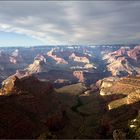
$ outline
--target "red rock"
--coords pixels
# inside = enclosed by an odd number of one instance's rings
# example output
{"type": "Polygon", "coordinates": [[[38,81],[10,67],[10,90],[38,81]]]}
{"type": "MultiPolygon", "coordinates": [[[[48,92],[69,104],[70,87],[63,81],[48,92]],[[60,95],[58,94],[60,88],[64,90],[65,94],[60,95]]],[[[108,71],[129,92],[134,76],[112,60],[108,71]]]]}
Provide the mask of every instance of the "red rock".
{"type": "Polygon", "coordinates": [[[78,56],[74,53],[73,53],[68,57],[74,61],[79,62],[85,63],[89,63],[89,59],[85,56],[78,56]]]}
{"type": "Polygon", "coordinates": [[[47,53],[47,55],[55,60],[57,64],[68,64],[68,62],[62,58],[58,57],[58,56],[53,54],[54,49],[51,50],[51,51],[47,53]]]}
{"type": "Polygon", "coordinates": [[[79,82],[84,82],[85,81],[84,72],[82,71],[74,71],[73,74],[78,80],[79,78],[79,82]]]}
{"type": "Polygon", "coordinates": [[[133,59],[137,61],[139,61],[140,59],[140,46],[138,46],[133,49],[129,51],[128,52],[128,56],[133,59]]]}

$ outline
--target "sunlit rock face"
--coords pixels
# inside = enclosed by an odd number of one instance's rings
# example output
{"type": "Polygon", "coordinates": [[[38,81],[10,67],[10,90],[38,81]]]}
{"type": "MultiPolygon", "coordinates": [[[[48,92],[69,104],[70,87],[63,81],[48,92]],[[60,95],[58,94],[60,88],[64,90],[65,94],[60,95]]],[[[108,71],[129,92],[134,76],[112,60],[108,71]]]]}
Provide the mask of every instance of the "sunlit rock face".
{"type": "Polygon", "coordinates": [[[49,61],[46,59],[45,55],[39,54],[38,53],[34,59],[33,63],[29,65],[28,66],[28,67],[23,70],[27,72],[30,74],[39,73],[44,72],[48,72],[48,71],[50,68],[51,67],[49,61]]]}
{"type": "Polygon", "coordinates": [[[7,79],[2,82],[2,86],[3,86],[0,91],[0,95],[7,95],[11,93],[13,94],[17,91],[16,90],[14,86],[15,84],[16,83],[14,82],[19,80],[17,76],[11,76],[11,77],[7,79]]]}
{"type": "Polygon", "coordinates": [[[79,82],[84,82],[85,81],[84,72],[82,71],[74,71],[73,74],[75,77],[79,79],[79,82]]]}
{"type": "Polygon", "coordinates": [[[70,85],[71,83],[71,81],[67,79],[58,79],[54,81],[54,86],[57,87],[61,87],[66,85],[70,85]]]}
{"type": "Polygon", "coordinates": [[[15,75],[14,75],[10,77],[4,81],[3,80],[3,85],[1,90],[1,94],[3,95],[16,94],[20,94],[21,92],[30,93],[34,93],[40,95],[44,93],[45,94],[46,92],[46,94],[53,91],[50,91],[53,89],[51,85],[47,82],[43,82],[38,80],[36,77],[32,76],[24,76],[23,78],[19,78],[15,75]],[[33,84],[34,86],[31,85],[33,84]]]}
{"type": "Polygon", "coordinates": [[[72,59],[73,61],[85,63],[90,63],[89,59],[88,58],[83,56],[83,57],[78,56],[77,57],[75,53],[72,53],[69,57],[69,59],[72,59]]]}
{"type": "Polygon", "coordinates": [[[135,92],[130,94],[127,96],[127,104],[132,104],[137,102],[140,101],[140,92],[138,93],[137,91],[133,91],[135,92]]]}
{"type": "Polygon", "coordinates": [[[56,61],[56,64],[68,64],[68,62],[62,58],[58,57],[56,57],[58,56],[53,54],[54,49],[53,49],[47,53],[47,57],[48,56],[52,58],[56,61]]]}
{"type": "Polygon", "coordinates": [[[83,67],[86,69],[91,69],[96,68],[92,65],[94,64],[87,64],[83,67]]]}
{"type": "Polygon", "coordinates": [[[37,55],[34,59],[34,60],[38,60],[43,61],[46,63],[47,61],[44,55],[38,54],[37,55]]]}
{"type": "Polygon", "coordinates": [[[137,46],[133,49],[128,51],[128,56],[133,59],[137,61],[137,63],[140,59],[140,46],[137,46]]]}
{"type": "Polygon", "coordinates": [[[118,78],[116,77],[107,77],[109,78],[105,78],[102,80],[97,82],[98,87],[99,85],[100,91],[100,95],[102,96],[107,95],[111,95],[112,94],[109,90],[107,93],[106,89],[108,89],[113,86],[114,82],[118,80],[118,78]]]}
{"type": "Polygon", "coordinates": [[[106,93],[102,88],[100,91],[100,95],[103,96],[107,95],[106,94],[106,93]]]}
{"type": "Polygon", "coordinates": [[[115,77],[111,78],[107,78],[103,79],[101,83],[99,88],[100,90],[100,95],[106,97],[107,95],[110,99],[108,105],[108,109],[111,110],[115,108],[117,108],[124,105],[132,104],[136,103],[140,101],[140,77],[138,76],[136,77],[130,77],[116,78],[115,80],[115,77]]]}
{"type": "Polygon", "coordinates": [[[136,46],[135,48],[125,47],[123,47],[116,51],[108,53],[109,54],[104,55],[103,59],[107,61],[107,67],[108,71],[110,71],[111,72],[113,76],[123,76],[134,75],[132,76],[139,74],[140,74],[140,70],[139,61],[138,61],[140,58],[140,46],[136,46]]]}
{"type": "Polygon", "coordinates": [[[44,61],[40,60],[34,60],[33,64],[30,64],[26,70],[30,73],[34,73],[43,72],[47,72],[48,70],[47,65],[44,61]]]}
{"type": "MultiPolygon", "coordinates": [[[[3,80],[7,78],[8,76],[12,75],[17,71],[15,70],[22,69],[27,66],[27,64],[22,57],[22,56],[19,52],[19,50],[15,49],[17,50],[12,49],[15,51],[10,52],[5,50],[5,49],[1,50],[0,51],[0,79],[4,79],[3,80]]],[[[10,51],[10,48],[9,49],[10,51]]]]}
{"type": "Polygon", "coordinates": [[[62,103],[54,92],[52,85],[50,83],[41,81],[34,77],[30,76],[25,77],[19,79],[18,77],[14,76],[8,79],[4,82],[2,83],[4,84],[2,88],[1,87],[0,105],[1,107],[0,112],[0,116],[1,124],[2,124],[6,125],[4,126],[6,127],[0,126],[0,138],[23,138],[36,138],[43,132],[44,132],[49,129],[50,131],[54,131],[55,132],[60,130],[64,127],[66,122],[65,113],[66,113],[64,105],[62,103]]]}
{"type": "Polygon", "coordinates": [[[25,76],[29,76],[30,74],[28,71],[24,70],[17,70],[15,74],[13,75],[15,75],[19,78],[21,78],[25,76]]]}
{"type": "Polygon", "coordinates": [[[102,88],[111,87],[113,83],[109,81],[103,81],[101,87],[102,88]]]}

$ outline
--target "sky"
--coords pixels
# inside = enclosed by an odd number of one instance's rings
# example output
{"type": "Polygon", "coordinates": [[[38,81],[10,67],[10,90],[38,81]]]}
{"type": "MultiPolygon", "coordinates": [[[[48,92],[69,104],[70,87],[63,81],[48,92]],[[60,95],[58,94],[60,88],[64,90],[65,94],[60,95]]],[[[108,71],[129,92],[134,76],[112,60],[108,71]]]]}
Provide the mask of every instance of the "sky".
{"type": "Polygon", "coordinates": [[[0,46],[24,46],[45,45],[82,44],[82,45],[105,44],[119,44],[140,43],[140,1],[116,1],[111,1],[0,1],[0,46]]]}

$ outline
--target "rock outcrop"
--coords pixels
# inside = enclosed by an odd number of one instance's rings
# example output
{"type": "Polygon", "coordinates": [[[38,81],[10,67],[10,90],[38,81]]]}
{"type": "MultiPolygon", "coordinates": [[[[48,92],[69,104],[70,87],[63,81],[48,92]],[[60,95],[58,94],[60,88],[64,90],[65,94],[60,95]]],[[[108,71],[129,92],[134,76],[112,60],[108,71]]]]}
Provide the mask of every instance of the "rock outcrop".
{"type": "Polygon", "coordinates": [[[127,47],[123,47],[116,51],[109,53],[104,56],[104,58],[107,62],[107,67],[108,71],[110,71],[111,72],[113,76],[123,76],[134,75],[132,76],[139,74],[140,74],[140,68],[139,61],[138,61],[140,58],[140,46],[136,46],[134,49],[127,47]]]}
{"type": "Polygon", "coordinates": [[[84,83],[86,79],[85,80],[84,73],[83,71],[74,71],[73,74],[79,81],[79,82],[83,82],[84,83]]]}
{"type": "Polygon", "coordinates": [[[45,81],[41,81],[36,78],[37,77],[31,76],[25,76],[21,78],[18,78],[18,77],[14,75],[10,77],[4,81],[3,80],[3,85],[1,89],[1,94],[4,95],[15,94],[28,93],[37,94],[39,96],[43,94],[51,93],[53,88],[52,88],[51,84],[45,81]],[[31,84],[32,82],[33,86],[31,84]]]}
{"type": "Polygon", "coordinates": [[[127,97],[127,104],[132,104],[140,101],[140,88],[136,90],[135,89],[134,93],[129,94],[127,97]]]}
{"type": "Polygon", "coordinates": [[[137,61],[137,63],[140,59],[140,46],[137,46],[133,49],[128,51],[127,53],[129,57],[137,61]]]}
{"type": "Polygon", "coordinates": [[[102,80],[97,81],[96,85],[100,88],[100,95],[105,96],[103,95],[108,95],[112,94],[109,90],[108,93],[106,89],[108,89],[113,86],[114,82],[115,82],[119,79],[116,77],[107,77],[109,78],[105,78],[102,80]]]}
{"type": "Polygon", "coordinates": [[[30,73],[32,74],[33,73],[43,72],[47,72],[48,70],[48,68],[46,62],[43,61],[45,60],[34,60],[33,64],[31,64],[27,67],[29,68],[24,69],[26,70],[30,73]]]}
{"type": "Polygon", "coordinates": [[[111,78],[107,78],[103,79],[100,85],[100,95],[103,96],[112,96],[112,99],[113,100],[115,101],[113,101],[112,102],[110,98],[110,102],[108,105],[109,110],[111,110],[111,109],[119,107],[126,104],[132,104],[137,102],[140,101],[140,78],[139,76],[137,77],[132,77],[116,78],[115,80],[115,77],[111,78]],[[113,98],[115,98],[115,96],[120,98],[115,100],[113,98]]]}
{"type": "Polygon", "coordinates": [[[89,59],[87,57],[83,56],[78,56],[74,53],[72,53],[69,57],[69,59],[72,59],[74,61],[84,63],[88,63],[86,64],[90,63],[89,59]]]}
{"type": "Polygon", "coordinates": [[[53,48],[52,50],[47,53],[47,57],[48,56],[52,58],[56,61],[56,64],[68,64],[68,62],[62,58],[58,57],[57,55],[53,54],[54,50],[53,48]]]}
{"type": "Polygon", "coordinates": [[[65,125],[66,120],[65,117],[65,109],[61,102],[57,97],[57,95],[53,92],[53,88],[51,84],[46,82],[41,81],[36,78],[31,76],[22,78],[20,80],[18,77],[14,76],[9,79],[9,80],[5,81],[3,86],[1,90],[0,103],[1,108],[0,111],[0,123],[1,121],[0,130],[0,138],[11,138],[9,139],[16,138],[23,138],[38,138],[41,133],[47,131],[49,128],[49,131],[54,132],[55,132],[62,129],[65,125]]]}

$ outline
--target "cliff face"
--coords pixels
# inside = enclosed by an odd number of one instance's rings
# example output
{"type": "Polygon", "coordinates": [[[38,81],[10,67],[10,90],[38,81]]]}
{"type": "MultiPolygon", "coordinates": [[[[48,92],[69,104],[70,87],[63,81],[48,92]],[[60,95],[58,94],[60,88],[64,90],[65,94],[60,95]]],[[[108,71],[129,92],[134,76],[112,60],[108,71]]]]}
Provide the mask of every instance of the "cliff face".
{"type": "Polygon", "coordinates": [[[114,138],[122,137],[122,133],[114,130],[122,126],[126,127],[127,121],[134,117],[137,111],[140,107],[139,100],[140,102],[140,77],[126,77],[120,78],[118,77],[129,75],[138,75],[140,67],[139,58],[140,53],[139,50],[139,46],[134,48],[128,47],[122,48],[118,47],[114,48],[109,46],[108,49],[102,46],[101,48],[89,48],[84,50],[82,47],[77,49],[75,48],[56,47],[55,50],[49,47],[44,49],[36,48],[23,49],[21,56],[19,51],[9,50],[8,55],[0,51],[0,77],[6,78],[7,70],[15,72],[16,69],[17,73],[2,82],[2,87],[0,90],[0,138],[36,138],[45,133],[48,137],[46,138],[94,138],[98,139],[107,137],[108,138],[112,138],[112,136],[107,136],[114,131],[114,138]],[[112,74],[114,77],[110,77],[99,80],[112,74]],[[24,62],[28,62],[26,66],[22,67],[24,62]],[[102,56],[104,56],[104,60],[102,60],[102,56]],[[92,82],[93,85],[89,86],[92,82]],[[109,70],[112,73],[108,73],[109,70]],[[95,84],[98,79],[99,81],[95,84]],[[27,67],[27,69],[23,68],[27,67]]]}
{"type": "Polygon", "coordinates": [[[58,55],[52,54],[54,53],[54,49],[53,49],[47,53],[47,57],[48,55],[50,57],[56,61],[56,64],[68,64],[68,62],[62,58],[57,56],[58,55]]]}
{"type": "Polygon", "coordinates": [[[74,71],[73,72],[73,76],[78,79],[78,82],[86,83],[87,85],[91,85],[92,83],[97,81],[99,78],[97,74],[99,73],[89,72],[88,72],[80,70],[76,70],[74,71]]]}
{"type": "Polygon", "coordinates": [[[45,60],[34,60],[33,64],[30,64],[27,69],[24,70],[26,70],[30,73],[32,74],[33,73],[43,72],[47,72],[48,71],[47,64],[43,61],[45,60]]]}
{"type": "Polygon", "coordinates": [[[110,87],[112,87],[114,83],[115,82],[119,79],[116,77],[107,77],[109,78],[105,78],[102,80],[97,81],[96,86],[97,84],[100,89],[100,95],[102,96],[106,95],[110,95],[111,94],[110,90],[108,91],[105,89],[110,89],[110,87]]]}
{"type": "Polygon", "coordinates": [[[1,90],[0,103],[1,108],[0,111],[0,120],[2,125],[0,125],[0,138],[36,138],[43,132],[48,130],[51,131],[57,131],[63,128],[65,124],[65,117],[64,115],[65,109],[58,98],[57,97],[55,93],[53,93],[53,88],[51,84],[47,82],[40,81],[36,78],[31,76],[22,78],[20,79],[14,76],[4,82],[1,90]]]}
{"type": "Polygon", "coordinates": [[[106,78],[102,80],[100,87],[100,95],[103,96],[120,96],[120,99],[112,101],[108,104],[109,111],[110,110],[114,108],[116,108],[125,104],[132,104],[137,102],[140,101],[140,77],[126,77],[124,78],[119,78],[110,80],[110,78],[106,78]],[[122,94],[122,98],[121,96],[122,94]]]}
{"type": "MultiPolygon", "coordinates": [[[[104,78],[102,81],[98,81],[97,84],[98,85],[99,85],[100,94],[102,98],[105,102],[107,110],[102,117],[107,118],[108,122],[105,126],[108,124],[109,128],[109,133],[111,132],[113,136],[114,139],[123,139],[127,138],[132,139],[134,135],[134,133],[130,132],[127,131],[130,121],[130,120],[134,119],[137,115],[140,107],[140,78],[139,76],[133,77],[135,76],[127,76],[129,77],[118,78],[112,77],[108,78],[104,78]]],[[[130,127],[133,127],[135,132],[137,125],[130,125],[130,127]]],[[[103,124],[105,120],[103,118],[103,124]]]]}
{"type": "Polygon", "coordinates": [[[69,59],[72,59],[74,61],[84,63],[90,63],[89,59],[87,57],[83,56],[76,56],[75,52],[74,54],[73,52],[69,57],[69,59]]]}
{"type": "Polygon", "coordinates": [[[127,47],[123,47],[116,51],[109,53],[104,56],[104,58],[107,62],[107,67],[108,71],[110,71],[111,72],[113,76],[120,76],[135,75],[140,74],[140,67],[138,59],[139,61],[140,59],[140,46],[136,46],[134,49],[127,47]]]}
{"type": "Polygon", "coordinates": [[[26,62],[25,63],[22,57],[16,49],[14,52],[10,53],[2,51],[0,51],[0,79],[3,80],[7,78],[9,76],[15,73],[17,69],[21,69],[27,65],[26,62]]]}
{"type": "Polygon", "coordinates": [[[1,89],[1,94],[4,95],[15,94],[28,93],[35,94],[39,96],[39,95],[46,94],[53,91],[51,90],[53,89],[50,83],[43,81],[38,80],[36,77],[30,76],[25,76],[21,78],[18,78],[18,77],[14,75],[10,77],[4,81],[3,80],[3,85],[1,89]],[[32,83],[33,85],[30,84],[32,83]]]}
{"type": "Polygon", "coordinates": [[[85,80],[84,73],[83,71],[74,71],[73,74],[79,81],[79,82],[83,82],[84,84],[85,80]]]}
{"type": "Polygon", "coordinates": [[[133,49],[128,51],[127,53],[129,57],[137,61],[137,63],[140,59],[140,46],[138,46],[133,49]]]}
{"type": "Polygon", "coordinates": [[[127,96],[127,104],[132,104],[136,102],[140,101],[140,89],[138,89],[136,90],[127,96]]]}

